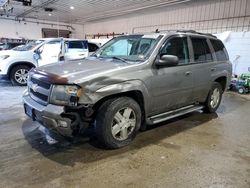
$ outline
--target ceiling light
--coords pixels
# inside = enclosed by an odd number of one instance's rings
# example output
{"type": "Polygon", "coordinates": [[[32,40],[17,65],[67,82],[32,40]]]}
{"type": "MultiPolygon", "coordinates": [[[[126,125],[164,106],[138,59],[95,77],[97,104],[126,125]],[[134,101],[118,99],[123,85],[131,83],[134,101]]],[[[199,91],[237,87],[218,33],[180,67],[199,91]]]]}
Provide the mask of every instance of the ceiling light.
{"type": "Polygon", "coordinates": [[[47,15],[52,16],[52,14],[50,13],[47,15]]]}
{"type": "Polygon", "coordinates": [[[74,6],[70,6],[70,9],[73,10],[76,8],[74,6]]]}

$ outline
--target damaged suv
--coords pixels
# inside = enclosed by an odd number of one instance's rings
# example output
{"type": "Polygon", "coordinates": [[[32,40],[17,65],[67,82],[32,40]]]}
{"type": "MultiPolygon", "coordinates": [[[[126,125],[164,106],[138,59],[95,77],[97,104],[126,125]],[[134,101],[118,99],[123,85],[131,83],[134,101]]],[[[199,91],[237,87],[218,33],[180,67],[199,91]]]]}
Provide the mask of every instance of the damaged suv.
{"type": "Polygon", "coordinates": [[[137,34],[122,36],[115,38],[104,45],[91,57],[85,59],[43,66],[31,70],[28,77],[28,88],[23,97],[25,113],[35,121],[39,122],[47,128],[67,137],[74,137],[91,125],[95,130],[99,141],[109,148],[119,148],[129,144],[135,137],[138,130],[145,129],[146,125],[152,125],[199,109],[209,113],[215,112],[219,106],[224,92],[229,85],[232,71],[232,67],[223,43],[214,36],[193,31],[172,31],[163,33],[137,34]]]}

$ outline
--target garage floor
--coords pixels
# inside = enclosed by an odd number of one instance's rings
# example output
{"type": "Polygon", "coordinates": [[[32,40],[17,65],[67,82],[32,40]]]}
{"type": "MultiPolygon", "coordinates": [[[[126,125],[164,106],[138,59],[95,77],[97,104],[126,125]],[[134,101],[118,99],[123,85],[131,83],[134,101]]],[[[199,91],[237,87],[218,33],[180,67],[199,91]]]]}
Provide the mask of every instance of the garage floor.
{"type": "Polygon", "coordinates": [[[38,124],[27,119],[23,112],[21,101],[21,95],[24,89],[19,87],[12,87],[7,83],[1,82],[0,87],[0,99],[1,103],[0,112],[0,187],[103,187],[193,187],[243,187],[250,188],[250,100],[231,93],[225,94],[223,102],[217,114],[212,115],[196,113],[158,125],[147,131],[140,133],[131,146],[117,150],[104,150],[99,148],[94,139],[90,139],[86,136],[74,144],[63,140],[56,144],[48,144],[45,136],[38,124]]]}

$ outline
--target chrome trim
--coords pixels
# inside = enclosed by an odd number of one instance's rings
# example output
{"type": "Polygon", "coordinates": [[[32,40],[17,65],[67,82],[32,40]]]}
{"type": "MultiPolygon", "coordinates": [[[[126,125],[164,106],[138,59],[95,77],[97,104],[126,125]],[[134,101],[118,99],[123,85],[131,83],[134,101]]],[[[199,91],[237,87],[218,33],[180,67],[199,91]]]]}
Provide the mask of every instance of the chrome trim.
{"type": "MultiPolygon", "coordinates": [[[[50,83],[50,87],[51,88],[47,89],[43,87],[42,88],[42,84],[40,86],[39,83],[33,83],[31,77],[28,80],[27,84],[28,88],[28,91],[31,98],[37,102],[45,106],[46,105],[48,105],[50,93],[51,91],[52,86],[50,83]],[[48,100],[43,100],[39,95],[43,95],[48,98],[46,99],[48,100]],[[36,92],[38,95],[37,97],[35,94],[36,92]],[[31,91],[32,89],[32,93],[31,91]]],[[[36,75],[32,76],[34,75],[31,76],[42,83],[43,81],[41,81],[34,76],[36,75]]]]}

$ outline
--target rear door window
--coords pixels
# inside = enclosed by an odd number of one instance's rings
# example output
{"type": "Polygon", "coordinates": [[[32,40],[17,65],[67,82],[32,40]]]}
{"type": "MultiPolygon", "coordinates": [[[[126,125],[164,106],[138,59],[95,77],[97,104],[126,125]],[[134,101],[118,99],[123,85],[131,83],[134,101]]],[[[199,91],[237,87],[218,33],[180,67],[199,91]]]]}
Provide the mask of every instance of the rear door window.
{"type": "Polygon", "coordinates": [[[66,41],[67,51],[70,52],[76,52],[83,51],[87,50],[87,43],[86,45],[84,41],[68,41],[67,43],[66,41]]]}
{"type": "Polygon", "coordinates": [[[216,40],[210,39],[210,41],[212,45],[215,52],[215,54],[218,62],[219,61],[227,61],[228,59],[228,55],[226,50],[223,44],[220,40],[216,40]]]}
{"type": "Polygon", "coordinates": [[[81,41],[70,41],[69,44],[68,48],[71,49],[82,49],[83,47],[83,45],[81,41]]]}
{"type": "Polygon", "coordinates": [[[169,40],[165,43],[160,51],[160,55],[172,55],[177,56],[179,60],[179,64],[188,64],[190,62],[189,53],[187,38],[185,37],[176,37],[169,40]]]}
{"type": "Polygon", "coordinates": [[[214,59],[212,59],[212,54],[210,50],[206,39],[204,38],[194,38],[192,37],[191,39],[193,47],[194,55],[194,61],[198,63],[206,62],[210,62],[214,59]]]}

